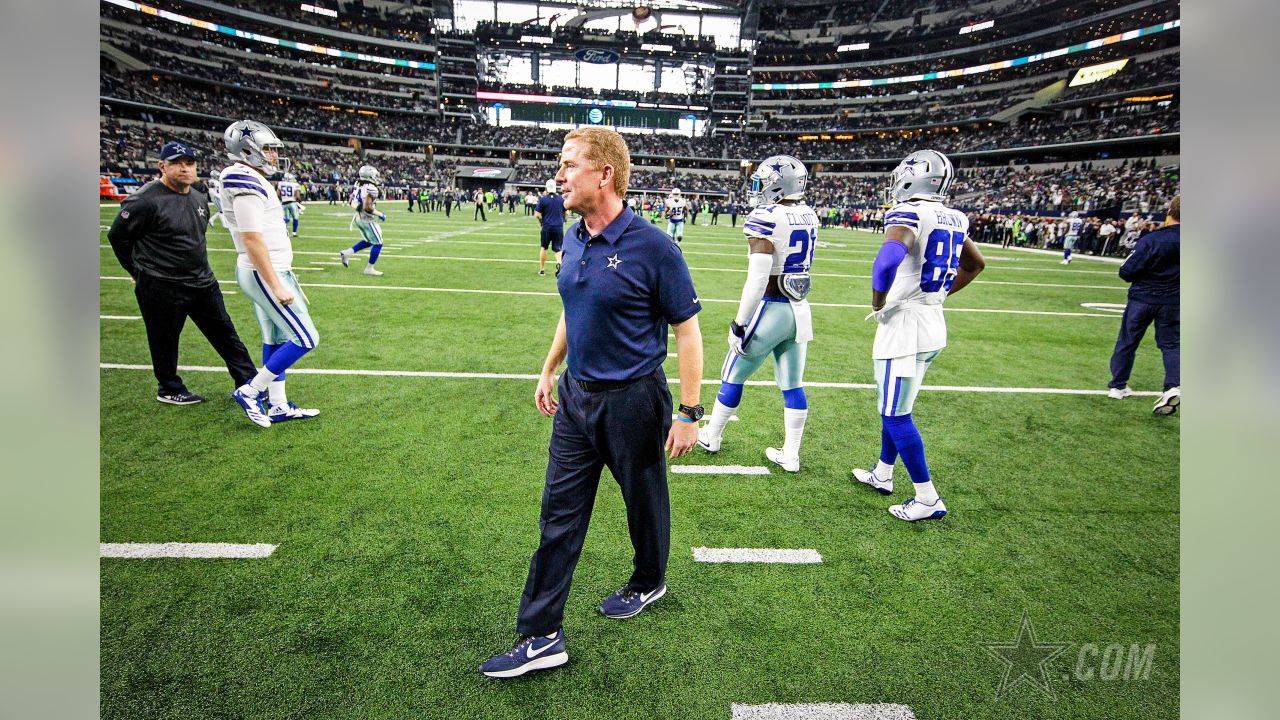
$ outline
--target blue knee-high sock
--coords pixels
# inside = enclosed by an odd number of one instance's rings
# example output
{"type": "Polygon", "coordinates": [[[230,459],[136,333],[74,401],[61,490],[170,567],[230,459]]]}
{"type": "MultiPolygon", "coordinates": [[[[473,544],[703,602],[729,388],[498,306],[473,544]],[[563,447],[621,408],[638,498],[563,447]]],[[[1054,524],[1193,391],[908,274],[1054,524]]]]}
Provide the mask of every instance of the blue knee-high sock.
{"type": "Polygon", "coordinates": [[[725,382],[721,384],[717,397],[719,402],[727,407],[735,408],[739,406],[743,392],[744,384],[735,384],[725,382]]]}
{"type": "MultiPolygon", "coordinates": [[[[880,461],[885,464],[891,466],[895,464],[899,455],[898,450],[893,438],[886,424],[882,422],[882,431],[881,435],[882,443],[882,447],[880,455],[880,461]]],[[[887,420],[887,418],[882,418],[882,420],[887,420]]]]}
{"type": "Polygon", "coordinates": [[[292,218],[292,229],[294,233],[296,233],[299,225],[299,218],[292,218]]]}
{"type": "Polygon", "coordinates": [[[914,423],[911,414],[900,416],[882,418],[883,423],[900,455],[913,483],[923,483],[931,481],[925,457],[924,444],[920,434],[914,423]]]}
{"type": "Polygon", "coordinates": [[[281,379],[287,369],[311,349],[290,342],[284,344],[272,353],[271,357],[266,361],[265,366],[268,370],[276,374],[277,379],[281,379]]]}
{"type": "Polygon", "coordinates": [[[370,253],[369,265],[372,265],[376,263],[380,254],[382,248],[382,244],[377,244],[372,246],[370,253]]]}
{"type": "Polygon", "coordinates": [[[364,240],[362,240],[353,245],[351,249],[353,253],[357,253],[367,248],[372,247],[372,244],[364,240]]]}
{"type": "Polygon", "coordinates": [[[1070,259],[1072,253],[1072,249],[1065,249],[1064,252],[1064,259],[1070,259]]]}
{"type": "Polygon", "coordinates": [[[789,409],[802,410],[807,410],[807,398],[803,387],[783,391],[784,407],[789,409]]]}
{"type": "MultiPolygon", "coordinates": [[[[263,343],[263,366],[266,367],[270,358],[285,344],[269,344],[263,343]]],[[[285,381],[285,373],[282,371],[274,378],[278,381],[285,381]]]]}

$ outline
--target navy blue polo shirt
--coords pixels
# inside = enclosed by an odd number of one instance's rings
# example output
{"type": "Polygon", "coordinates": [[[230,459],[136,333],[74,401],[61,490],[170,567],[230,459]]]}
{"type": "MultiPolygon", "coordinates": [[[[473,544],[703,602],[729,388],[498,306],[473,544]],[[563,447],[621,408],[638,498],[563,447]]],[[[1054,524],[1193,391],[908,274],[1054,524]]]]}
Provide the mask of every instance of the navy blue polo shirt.
{"type": "Polygon", "coordinates": [[[1134,251],[1119,269],[1119,277],[1132,284],[1128,293],[1129,298],[1150,304],[1180,304],[1180,224],[1174,224],[1152,231],[1138,241],[1134,251]]]}
{"type": "Polygon", "coordinates": [[[563,197],[558,194],[549,194],[539,198],[535,211],[541,214],[541,223],[543,227],[563,227],[565,217],[563,197]]]}
{"type": "Polygon", "coordinates": [[[621,214],[598,235],[592,237],[581,219],[571,227],[564,241],[563,265],[557,280],[566,318],[568,371],[574,378],[590,382],[630,380],[655,372],[666,358],[668,325],[682,323],[702,310],[686,263],[676,243],[660,229],[624,206],[621,214]]]}

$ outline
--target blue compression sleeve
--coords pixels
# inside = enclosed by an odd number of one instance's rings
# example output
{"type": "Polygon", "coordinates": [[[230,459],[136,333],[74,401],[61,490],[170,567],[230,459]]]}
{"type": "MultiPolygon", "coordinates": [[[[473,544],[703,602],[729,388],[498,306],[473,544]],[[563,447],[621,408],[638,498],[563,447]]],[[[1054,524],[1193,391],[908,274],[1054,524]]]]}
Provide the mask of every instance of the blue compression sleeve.
{"type": "Polygon", "coordinates": [[[874,261],[872,284],[873,290],[880,292],[888,292],[895,278],[899,266],[907,254],[907,248],[901,241],[893,240],[883,244],[874,261]]]}

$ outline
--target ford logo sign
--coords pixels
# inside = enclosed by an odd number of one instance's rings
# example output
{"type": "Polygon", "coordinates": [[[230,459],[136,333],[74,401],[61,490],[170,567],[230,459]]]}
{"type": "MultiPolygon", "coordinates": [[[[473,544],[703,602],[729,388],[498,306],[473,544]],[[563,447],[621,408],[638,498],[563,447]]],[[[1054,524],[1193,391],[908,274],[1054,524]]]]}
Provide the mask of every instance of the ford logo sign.
{"type": "Polygon", "coordinates": [[[586,48],[576,51],[575,56],[579,61],[596,64],[610,64],[617,63],[620,58],[619,54],[613,51],[605,49],[586,48]]]}
{"type": "Polygon", "coordinates": [[[598,124],[602,122],[604,115],[600,108],[592,108],[588,113],[588,121],[593,124],[598,124]]]}

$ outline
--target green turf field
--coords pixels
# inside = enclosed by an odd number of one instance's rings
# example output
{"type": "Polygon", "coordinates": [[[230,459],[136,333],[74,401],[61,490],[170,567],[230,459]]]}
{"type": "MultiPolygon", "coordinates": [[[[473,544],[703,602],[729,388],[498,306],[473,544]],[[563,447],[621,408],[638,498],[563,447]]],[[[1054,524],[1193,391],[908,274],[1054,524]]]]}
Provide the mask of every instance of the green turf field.
{"type": "MultiPolygon", "coordinates": [[[[629,576],[631,552],[618,487],[606,476],[566,611],[569,666],[511,681],[486,680],[475,668],[515,639],[514,618],[536,532],[550,422],[533,409],[533,379],[290,373],[289,398],[323,411],[318,419],[259,430],[231,402],[226,372],[184,371],[187,386],[209,399],[191,408],[158,404],[141,321],[101,320],[101,362],[144,367],[101,370],[101,541],[278,543],[271,558],[255,560],[105,560],[101,562],[101,699],[104,718],[729,718],[734,703],[898,703],[920,718],[1168,718],[1178,713],[1178,417],[1152,417],[1150,397],[925,389],[915,408],[936,484],[952,512],[943,521],[908,525],[885,512],[911,492],[901,465],[894,499],[850,482],[849,468],[875,462],[880,435],[874,390],[820,384],[871,383],[869,277],[879,235],[830,229],[815,253],[814,328],[806,376],[811,410],[799,473],[758,476],[671,475],[672,541],[668,596],[631,621],[607,621],[594,607],[629,576]],[[1025,680],[997,698],[1004,667],[980,643],[1013,640],[1025,610],[1040,642],[1072,643],[1046,665],[1052,696],[1025,680]],[[693,562],[696,547],[816,548],[824,562],[814,565],[713,565],[693,562]],[[1155,644],[1148,678],[1114,677],[1086,649],[1155,644]]],[[[560,308],[553,277],[536,275],[537,225],[524,215],[413,214],[387,204],[386,242],[378,278],[332,264],[357,237],[343,207],[313,204],[303,217],[294,259],[322,340],[298,369],[534,375],[539,372],[560,308]]],[[[1104,390],[1119,314],[1082,303],[1124,304],[1115,264],[1082,260],[1063,268],[1055,256],[985,248],[989,269],[947,305],[950,343],[925,380],[936,387],[1104,390]]],[[[705,214],[682,245],[703,303],[704,403],[710,406],[746,267],[741,229],[707,227],[705,214]]],[[[782,443],[781,397],[775,387],[750,386],[716,458],[695,452],[675,464],[765,465],[762,448],[782,443]]],[[[137,316],[137,303],[104,238],[116,209],[103,207],[101,315],[137,316]]],[[[209,234],[211,262],[226,291],[235,291],[231,238],[220,226],[209,234]]],[[[1160,391],[1160,355],[1148,337],[1130,382],[1136,391],[1160,391]]],[[[246,346],[256,355],[261,342],[249,303],[238,291],[225,299],[246,346]]],[[[219,366],[219,359],[189,322],[180,359],[184,366],[219,366]]],[[[769,364],[753,379],[772,380],[769,364]]]]}

